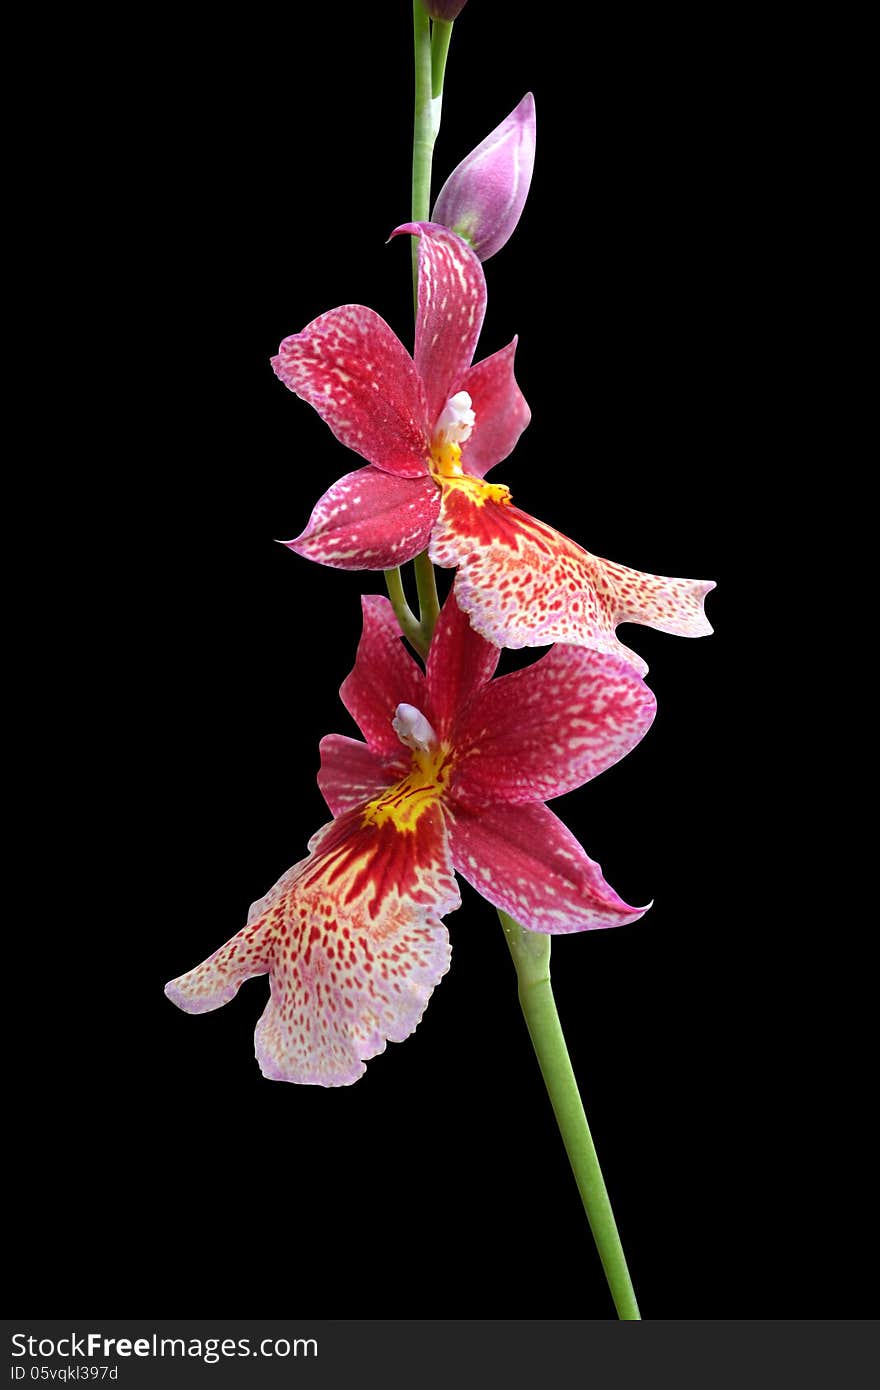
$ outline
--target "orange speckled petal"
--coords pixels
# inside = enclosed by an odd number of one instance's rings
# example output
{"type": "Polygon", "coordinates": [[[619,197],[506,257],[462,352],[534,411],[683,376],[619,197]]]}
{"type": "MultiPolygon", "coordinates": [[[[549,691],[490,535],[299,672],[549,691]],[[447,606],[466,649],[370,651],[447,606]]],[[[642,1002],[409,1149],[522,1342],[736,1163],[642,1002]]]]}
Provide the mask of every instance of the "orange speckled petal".
{"type": "Polygon", "coordinates": [[[441,916],[459,905],[460,900],[451,861],[446,812],[438,802],[414,819],[409,831],[401,832],[390,819],[370,822],[363,806],[340,817],[313,836],[311,857],[292,868],[252,909],[249,926],[201,966],[167,985],[168,997],[187,1011],[200,1012],[227,1002],[247,975],[270,972],[272,997],[256,1028],[255,1050],[263,1074],[270,1079],[328,1086],[350,1085],[364,1073],[366,1061],[384,1050],[387,1041],[402,1041],[416,1028],[434,987],[449,967],[450,948],[441,916]],[[254,949],[241,959],[242,944],[254,949]]]}
{"type": "Polygon", "coordinates": [[[713,632],[702,605],[715,582],[653,576],[593,556],[560,533],[512,505],[458,486],[444,484],[440,516],[434,531],[430,550],[432,561],[444,567],[459,567],[455,585],[456,598],[478,633],[498,645],[513,648],[548,645],[558,642],[606,651],[626,658],[642,676],[648,669],[644,660],[617,640],[614,629],[621,622],[636,622],[678,635],[699,636],[713,632]]]}

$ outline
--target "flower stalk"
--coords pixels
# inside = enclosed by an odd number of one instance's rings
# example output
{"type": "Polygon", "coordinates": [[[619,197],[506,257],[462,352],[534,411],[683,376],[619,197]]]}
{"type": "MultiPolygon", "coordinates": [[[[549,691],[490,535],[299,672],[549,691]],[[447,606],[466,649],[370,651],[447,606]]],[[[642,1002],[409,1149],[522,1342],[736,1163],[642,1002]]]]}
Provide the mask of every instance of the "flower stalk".
{"type": "Polygon", "coordinates": [[[640,1313],[609,1198],[562,1031],[550,980],[550,936],[524,930],[505,911],[497,911],[517,973],[519,1001],[568,1157],[620,1320],[640,1320],[640,1313]]]}
{"type": "Polygon", "coordinates": [[[430,635],[426,636],[422,625],[411,609],[405,595],[400,568],[396,567],[385,571],[384,576],[390,601],[402,633],[421,657],[425,658],[430,644],[430,635]]]}
{"type": "MultiPolygon", "coordinates": [[[[439,128],[444,76],[452,29],[452,21],[430,19],[421,0],[413,0],[415,90],[411,201],[412,222],[427,222],[430,210],[431,178],[434,146],[439,128]]],[[[415,557],[414,566],[419,604],[419,618],[415,617],[405,599],[399,567],[385,572],[386,587],[403,633],[422,657],[426,656],[440,609],[434,568],[426,551],[415,557]]],[[[411,249],[414,309],[418,308],[418,241],[414,237],[411,249]]]]}
{"type": "MultiPolygon", "coordinates": [[[[435,126],[434,92],[432,66],[431,21],[421,0],[413,0],[413,14],[415,85],[411,202],[411,215],[414,222],[428,221],[430,209],[430,194],[433,153],[439,122],[439,107],[435,126]]],[[[414,241],[412,247],[412,269],[414,306],[417,310],[418,268],[418,244],[414,241]]],[[[442,98],[442,80],[437,100],[442,98]]]]}

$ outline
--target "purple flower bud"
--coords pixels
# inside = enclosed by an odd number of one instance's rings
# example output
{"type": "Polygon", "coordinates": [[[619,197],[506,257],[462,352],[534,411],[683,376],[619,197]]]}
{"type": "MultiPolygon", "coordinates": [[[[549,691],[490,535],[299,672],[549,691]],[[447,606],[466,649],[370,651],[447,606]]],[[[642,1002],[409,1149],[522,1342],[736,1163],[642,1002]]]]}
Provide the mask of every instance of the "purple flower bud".
{"type": "Polygon", "coordinates": [[[453,21],[464,7],[466,0],[423,0],[424,7],[432,19],[441,19],[447,21],[453,21]]]}
{"type": "Polygon", "coordinates": [[[536,128],[534,97],[528,92],[511,114],[457,166],[442,188],[435,204],[431,220],[455,231],[469,243],[482,262],[503,248],[518,223],[528,192],[534,167],[536,128]]]}

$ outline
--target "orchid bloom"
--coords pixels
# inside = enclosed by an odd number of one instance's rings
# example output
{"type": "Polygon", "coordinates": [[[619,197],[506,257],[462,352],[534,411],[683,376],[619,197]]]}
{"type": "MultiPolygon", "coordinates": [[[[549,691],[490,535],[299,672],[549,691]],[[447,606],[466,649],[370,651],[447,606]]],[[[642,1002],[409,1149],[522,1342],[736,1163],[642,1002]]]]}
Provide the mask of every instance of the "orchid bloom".
{"type": "Polygon", "coordinates": [[[404,647],[390,602],[378,596],[363,598],[363,631],[354,668],[340,692],[367,742],[332,734],[322,740],[319,785],[335,818],[312,838],[309,857],[294,866],[250,911],[247,926],[199,966],[166,986],[170,999],[191,1014],[212,1010],[232,999],[243,980],[269,972],[272,997],[256,1029],[256,1054],[265,1077],[330,1086],[351,1084],[365,1071],[364,1062],[414,1031],[434,987],[449,967],[450,947],[441,917],[460,905],[454,870],[532,932],[566,933],[632,922],[648,909],[628,906],[604,880],[600,870],[543,801],[570,791],[621,759],[643,737],[655,714],[654,696],[628,663],[612,655],[560,645],[526,669],[492,680],[500,650],[477,635],[450,594],[438,621],[425,673],[404,647]]]}
{"type": "Polygon", "coordinates": [[[271,365],[285,385],[316,409],[339,440],[370,463],[338,480],[319,500],[302,535],[284,544],[307,558],[343,569],[388,569],[406,562],[428,547],[433,563],[458,569],[454,592],[475,629],[492,643],[511,648],[567,643],[617,653],[644,674],[648,666],[614,637],[618,622],[637,622],[679,635],[698,636],[712,631],[703,611],[703,599],[714,583],[648,575],[595,557],[558,532],[513,506],[508,487],[485,481],[487,472],[510,454],[531,415],[515,380],[513,366],[516,341],[475,365],[470,366],[486,309],[486,284],[480,260],[457,234],[429,222],[401,225],[393,232],[419,235],[418,303],[414,360],[382,318],[366,306],[347,305],[322,314],[298,334],[285,339],[271,365]]]}
{"type": "Polygon", "coordinates": [[[527,93],[510,115],[461,161],[446,181],[437,198],[432,215],[432,221],[452,229],[464,238],[483,263],[503,248],[517,226],[527,198],[534,168],[536,137],[535,103],[532,93],[527,93]]]}

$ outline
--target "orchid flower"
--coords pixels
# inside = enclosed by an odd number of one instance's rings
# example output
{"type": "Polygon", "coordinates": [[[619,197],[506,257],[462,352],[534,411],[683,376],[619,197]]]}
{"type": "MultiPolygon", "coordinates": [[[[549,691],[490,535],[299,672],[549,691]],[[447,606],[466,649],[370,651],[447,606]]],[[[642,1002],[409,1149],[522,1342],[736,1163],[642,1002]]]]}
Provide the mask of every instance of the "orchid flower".
{"type": "Polygon", "coordinates": [[[285,339],[271,365],[285,385],[316,409],[338,439],[370,464],[340,478],[318,502],[303,533],[284,544],[305,557],[342,569],[389,569],[411,559],[427,547],[434,564],[458,568],[454,592],[476,631],[494,644],[514,648],[566,643],[618,654],[644,674],[648,666],[614,637],[617,624],[628,620],[690,637],[711,632],[702,604],[714,583],[649,575],[595,557],[552,528],[514,507],[507,486],[485,481],[487,472],[511,453],[531,414],[514,378],[515,342],[471,366],[486,307],[485,277],[479,259],[458,234],[431,222],[399,226],[393,234],[419,235],[418,302],[414,360],[380,315],[362,305],[347,305],[322,314],[298,334],[285,339]]]}
{"type": "Polygon", "coordinates": [[[544,801],[576,788],[622,758],[643,736],[655,715],[654,697],[628,663],[608,654],[559,645],[526,669],[492,680],[500,650],[477,635],[450,594],[438,621],[425,672],[404,648],[390,602],[377,596],[363,598],[363,632],[353,670],[339,692],[367,742],[332,734],[322,740],[319,786],[335,817],[310,840],[310,856],[291,868],[250,911],[246,927],[198,967],[168,984],[166,994],[188,1013],[211,1011],[232,999],[243,980],[269,972],[272,998],[256,1029],[256,1055],[267,1078],[331,1086],[351,1084],[365,1071],[364,1062],[414,1031],[434,987],[448,969],[451,948],[441,918],[460,904],[455,871],[530,931],[566,933],[632,922],[648,909],[627,906],[544,801]]]}

